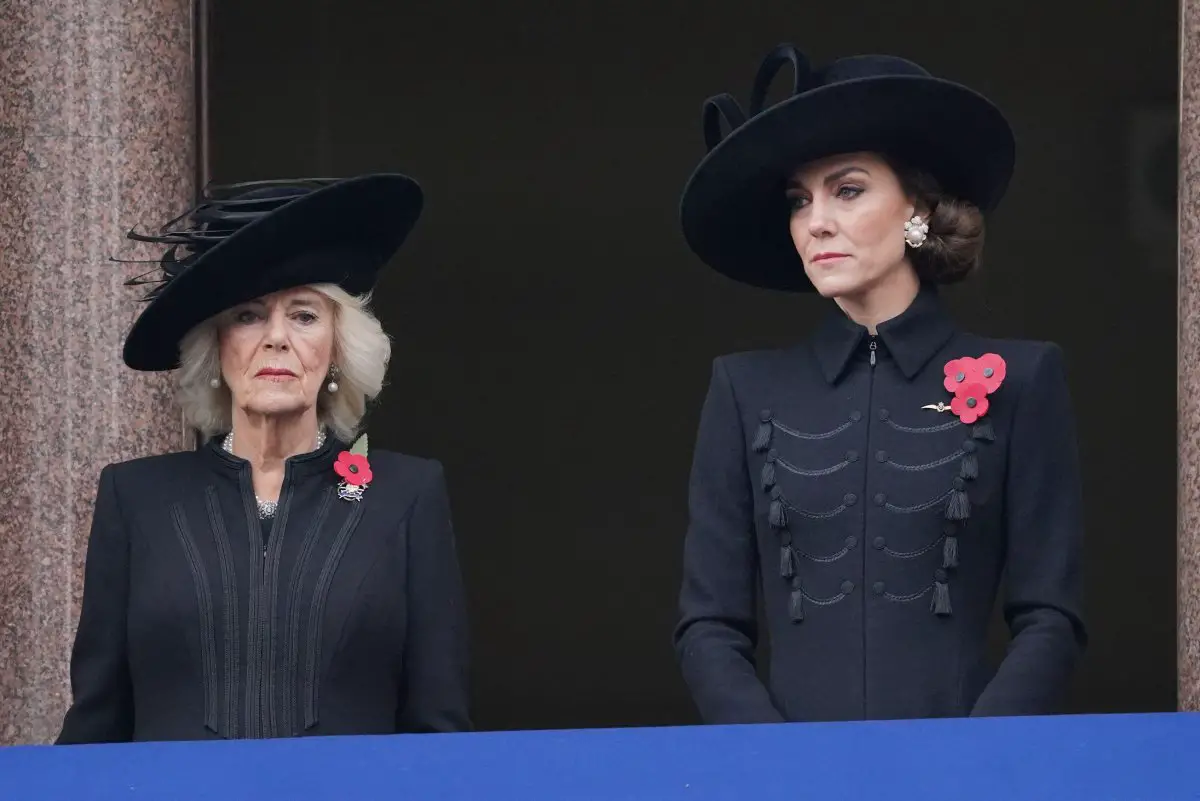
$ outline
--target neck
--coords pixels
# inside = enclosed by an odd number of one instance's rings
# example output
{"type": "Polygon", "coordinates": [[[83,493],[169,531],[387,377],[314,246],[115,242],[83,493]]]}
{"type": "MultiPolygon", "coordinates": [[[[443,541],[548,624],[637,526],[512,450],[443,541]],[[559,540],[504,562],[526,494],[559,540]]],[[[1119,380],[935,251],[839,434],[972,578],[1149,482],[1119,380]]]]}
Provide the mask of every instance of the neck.
{"type": "Polygon", "coordinates": [[[838,296],[835,301],[841,309],[851,320],[867,329],[871,335],[876,335],[878,325],[900,315],[910,306],[920,290],[920,283],[914,270],[910,268],[893,270],[891,275],[884,281],[854,295],[838,296]]]}
{"type": "Polygon", "coordinates": [[[232,432],[233,437],[232,448],[234,455],[249,461],[254,468],[262,470],[278,469],[288,458],[311,452],[315,447],[318,435],[318,423],[315,410],[310,410],[294,415],[266,415],[249,413],[241,409],[235,409],[232,432]]]}

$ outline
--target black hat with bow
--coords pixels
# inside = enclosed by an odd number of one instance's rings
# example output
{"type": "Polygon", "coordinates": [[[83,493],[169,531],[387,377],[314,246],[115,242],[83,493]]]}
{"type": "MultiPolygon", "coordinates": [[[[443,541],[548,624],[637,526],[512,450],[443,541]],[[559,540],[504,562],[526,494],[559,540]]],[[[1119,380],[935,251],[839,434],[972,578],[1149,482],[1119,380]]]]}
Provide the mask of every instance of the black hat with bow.
{"type": "Polygon", "coordinates": [[[1014,168],[1015,144],[1012,130],[1001,111],[982,95],[962,85],[933,76],[913,62],[893,56],[873,55],[842,58],[820,69],[813,69],[804,54],[791,44],[776,47],[762,62],[753,84],[748,115],[728,93],[709,98],[703,108],[703,132],[708,153],[693,172],[682,194],[680,213],[683,232],[688,245],[701,260],[724,275],[752,286],[791,291],[813,291],[789,232],[790,207],[785,194],[787,178],[807,162],[843,153],[872,152],[883,154],[932,175],[946,192],[972,203],[986,213],[996,208],[1006,190],[1014,168]],[[789,98],[764,108],[769,86],[780,68],[789,62],[794,74],[789,98]]]}
{"type": "Polygon", "coordinates": [[[342,179],[306,179],[252,182],[209,188],[199,203],[152,234],[129,232],[129,239],[168,246],[154,272],[127,281],[131,285],[153,285],[144,299],[149,301],[125,339],[123,358],[128,367],[143,371],[163,371],[178,368],[180,340],[195,326],[221,312],[271,293],[311,284],[334,283],[353,295],[363,294],[373,289],[379,272],[401,246],[420,216],[424,195],[415,180],[401,174],[374,174],[342,179]]]}

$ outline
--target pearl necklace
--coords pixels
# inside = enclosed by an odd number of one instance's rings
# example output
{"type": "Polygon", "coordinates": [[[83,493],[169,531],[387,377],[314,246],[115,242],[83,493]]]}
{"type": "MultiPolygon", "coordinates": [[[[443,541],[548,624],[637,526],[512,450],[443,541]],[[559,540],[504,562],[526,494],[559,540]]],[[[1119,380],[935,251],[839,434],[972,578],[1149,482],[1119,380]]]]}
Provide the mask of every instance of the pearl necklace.
{"type": "MultiPolygon", "coordinates": [[[[278,506],[277,501],[264,501],[256,496],[255,499],[260,519],[269,519],[274,517],[278,506]]],[[[233,436],[231,431],[224,439],[222,446],[223,450],[232,455],[233,453],[233,436]]],[[[324,429],[318,431],[316,443],[314,450],[319,450],[324,445],[326,437],[324,429]]]]}

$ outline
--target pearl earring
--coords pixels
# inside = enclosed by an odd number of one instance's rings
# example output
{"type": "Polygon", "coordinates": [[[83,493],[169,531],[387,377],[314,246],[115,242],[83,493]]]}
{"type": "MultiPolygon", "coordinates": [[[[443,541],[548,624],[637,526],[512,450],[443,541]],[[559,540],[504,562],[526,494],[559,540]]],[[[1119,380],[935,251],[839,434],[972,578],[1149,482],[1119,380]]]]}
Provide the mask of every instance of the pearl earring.
{"type": "Polygon", "coordinates": [[[327,386],[327,390],[331,393],[335,393],[339,390],[339,386],[335,379],[338,374],[336,366],[330,367],[330,380],[327,386]]]}
{"type": "Polygon", "coordinates": [[[219,378],[212,378],[209,382],[210,387],[213,389],[217,389],[221,386],[221,382],[219,378]]]}
{"type": "Polygon", "coordinates": [[[907,244],[914,249],[919,248],[924,244],[927,238],[929,229],[928,223],[922,220],[919,215],[914,215],[904,226],[904,237],[907,244]]]}

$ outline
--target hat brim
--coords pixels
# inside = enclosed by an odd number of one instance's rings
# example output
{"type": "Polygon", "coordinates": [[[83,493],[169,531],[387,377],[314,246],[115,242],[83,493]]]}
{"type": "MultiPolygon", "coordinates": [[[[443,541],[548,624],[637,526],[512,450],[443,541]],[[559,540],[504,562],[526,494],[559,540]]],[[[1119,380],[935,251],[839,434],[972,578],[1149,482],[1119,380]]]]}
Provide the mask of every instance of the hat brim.
{"type": "Polygon", "coordinates": [[[787,177],[806,162],[840,153],[880,152],[931,173],[948,192],[989,212],[999,204],[1011,178],[1015,161],[1015,139],[1006,118],[990,101],[967,87],[934,77],[898,75],[851,80],[809,91],[772,106],[733,131],[705,157],[689,179],[681,198],[680,213],[683,234],[690,248],[709,266],[734,280],[754,286],[789,291],[814,291],[789,233],[790,210],[785,195],[787,177]]]}
{"type": "Polygon", "coordinates": [[[138,318],[124,341],[123,358],[128,367],[142,371],[165,371],[179,367],[179,343],[191,329],[223,311],[271,293],[311,284],[332,283],[352,294],[364,294],[374,287],[378,274],[404,242],[421,214],[424,193],[413,179],[400,174],[381,174],[345,179],[295,199],[241,229],[197,258],[189,267],[163,287],[138,318]]]}

